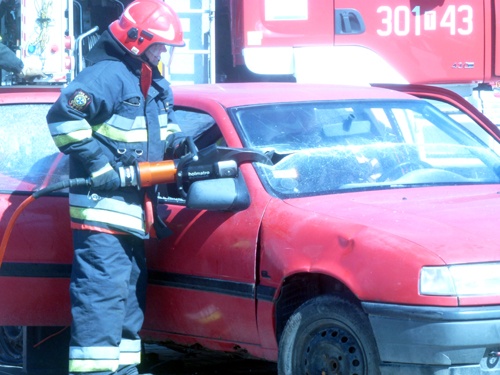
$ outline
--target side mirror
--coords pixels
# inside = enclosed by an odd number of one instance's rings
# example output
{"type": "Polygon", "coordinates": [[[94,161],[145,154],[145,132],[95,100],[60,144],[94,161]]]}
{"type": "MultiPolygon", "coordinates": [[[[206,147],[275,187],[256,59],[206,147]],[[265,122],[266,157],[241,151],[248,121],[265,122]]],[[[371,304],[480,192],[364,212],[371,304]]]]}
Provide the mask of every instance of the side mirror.
{"type": "Polygon", "coordinates": [[[201,209],[217,211],[240,211],[249,207],[250,203],[250,197],[245,183],[241,176],[236,178],[223,178],[203,180],[196,181],[191,184],[187,193],[186,206],[192,209],[201,209]]]}

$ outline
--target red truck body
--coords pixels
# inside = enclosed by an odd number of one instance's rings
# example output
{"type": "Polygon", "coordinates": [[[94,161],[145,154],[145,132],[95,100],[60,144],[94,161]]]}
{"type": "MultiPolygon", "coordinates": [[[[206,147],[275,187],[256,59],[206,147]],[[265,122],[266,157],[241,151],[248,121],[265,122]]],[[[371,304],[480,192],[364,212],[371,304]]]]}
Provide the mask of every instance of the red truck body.
{"type": "Polygon", "coordinates": [[[301,0],[288,2],[265,0],[252,1],[232,1],[233,43],[236,64],[243,63],[255,72],[265,74],[294,74],[299,81],[330,81],[380,83],[454,84],[471,85],[485,82],[494,84],[500,74],[495,20],[500,9],[500,1],[452,0],[412,1],[405,3],[394,0],[385,1],[301,0]]]}

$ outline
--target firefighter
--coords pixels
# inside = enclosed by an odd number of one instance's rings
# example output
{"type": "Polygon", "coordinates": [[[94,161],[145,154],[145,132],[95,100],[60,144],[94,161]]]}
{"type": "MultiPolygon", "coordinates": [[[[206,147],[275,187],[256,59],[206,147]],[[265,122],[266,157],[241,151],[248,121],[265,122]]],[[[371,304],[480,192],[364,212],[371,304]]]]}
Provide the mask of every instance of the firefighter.
{"type": "Polygon", "coordinates": [[[167,4],[160,0],[135,0],[127,6],[119,19],[111,23],[87,56],[90,64],[71,81],[47,114],[48,126],[54,141],[60,150],[70,156],[70,178],[91,178],[91,187],[71,187],[69,198],[71,225],[73,232],[74,255],[70,286],[72,322],[69,355],[69,374],[138,374],[137,366],[141,357],[141,342],[139,334],[144,318],[146,280],[146,263],[144,249],[144,240],[163,229],[160,225],[151,226],[155,203],[156,191],[122,186],[117,167],[138,162],[163,160],[168,138],[180,129],[174,122],[172,90],[169,83],[160,73],[157,67],[163,52],[176,46],[184,46],[183,35],[179,18],[167,4]]]}

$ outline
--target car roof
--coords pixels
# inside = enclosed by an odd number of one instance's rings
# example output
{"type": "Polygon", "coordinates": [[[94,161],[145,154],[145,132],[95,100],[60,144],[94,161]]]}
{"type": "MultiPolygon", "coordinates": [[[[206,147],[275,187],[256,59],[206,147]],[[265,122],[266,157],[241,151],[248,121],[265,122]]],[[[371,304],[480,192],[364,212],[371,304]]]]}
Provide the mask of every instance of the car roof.
{"type": "Polygon", "coordinates": [[[220,103],[225,107],[231,107],[255,104],[287,102],[332,100],[343,100],[404,99],[416,99],[415,97],[399,92],[391,90],[366,86],[348,86],[324,84],[280,83],[260,82],[256,83],[235,83],[213,84],[179,85],[172,86],[174,91],[174,100],[195,96],[199,98],[211,99],[220,103]]]}
{"type": "Polygon", "coordinates": [[[0,104],[43,103],[54,103],[60,94],[61,86],[56,86],[2,86],[0,89],[0,104]]]}
{"type": "MultiPolygon", "coordinates": [[[[253,82],[247,83],[200,84],[180,85],[173,85],[175,102],[183,102],[183,98],[189,99],[198,98],[210,99],[219,103],[227,108],[231,107],[256,104],[289,102],[335,100],[415,99],[415,97],[397,91],[367,86],[354,86],[323,84],[307,84],[287,82],[253,82]]],[[[0,89],[0,104],[27,103],[53,103],[60,94],[61,86],[5,86],[0,89]]]]}

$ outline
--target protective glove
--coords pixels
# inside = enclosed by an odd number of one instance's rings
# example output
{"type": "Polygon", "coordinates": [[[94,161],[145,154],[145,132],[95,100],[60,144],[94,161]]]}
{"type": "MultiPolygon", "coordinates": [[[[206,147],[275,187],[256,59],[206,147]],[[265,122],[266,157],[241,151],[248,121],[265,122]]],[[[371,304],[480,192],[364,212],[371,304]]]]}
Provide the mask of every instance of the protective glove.
{"type": "Polygon", "coordinates": [[[108,164],[96,172],[91,173],[91,185],[95,190],[108,191],[112,191],[118,189],[120,186],[120,177],[118,172],[109,164],[108,164]]]}
{"type": "Polygon", "coordinates": [[[188,148],[186,138],[183,133],[174,133],[170,135],[167,139],[166,150],[164,156],[164,160],[180,159],[184,155],[188,152],[188,148]]]}

